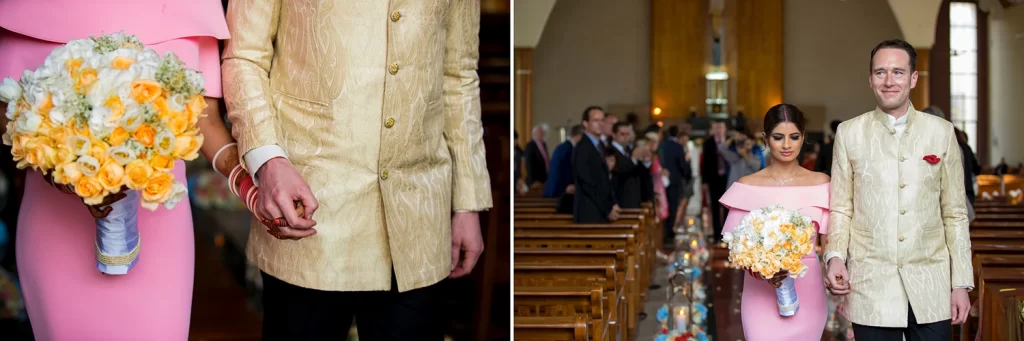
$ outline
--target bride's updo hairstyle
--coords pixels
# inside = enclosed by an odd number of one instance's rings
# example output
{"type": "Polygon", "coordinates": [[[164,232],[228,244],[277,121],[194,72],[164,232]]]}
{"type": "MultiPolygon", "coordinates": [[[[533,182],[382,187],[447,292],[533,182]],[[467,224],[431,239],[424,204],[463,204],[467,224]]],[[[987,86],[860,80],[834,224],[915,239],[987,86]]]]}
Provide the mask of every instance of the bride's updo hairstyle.
{"type": "Polygon", "coordinates": [[[763,130],[766,137],[771,135],[773,130],[781,123],[786,122],[793,123],[802,134],[805,132],[805,126],[806,120],[804,114],[796,106],[789,104],[778,104],[768,110],[764,117],[763,126],[763,130]]]}

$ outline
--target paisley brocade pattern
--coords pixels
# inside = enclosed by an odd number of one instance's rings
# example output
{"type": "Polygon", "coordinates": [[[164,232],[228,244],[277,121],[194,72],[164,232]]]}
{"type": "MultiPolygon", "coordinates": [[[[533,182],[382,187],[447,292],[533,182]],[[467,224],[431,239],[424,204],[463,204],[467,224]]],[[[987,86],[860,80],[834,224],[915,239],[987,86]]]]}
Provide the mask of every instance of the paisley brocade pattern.
{"type": "Polygon", "coordinates": [[[910,108],[906,132],[900,135],[889,124],[887,114],[879,109],[864,114],[840,124],[834,148],[830,225],[825,259],[837,256],[846,261],[852,291],[848,299],[847,312],[852,323],[883,327],[906,327],[909,302],[919,323],[929,323],[950,319],[951,288],[962,287],[973,288],[966,201],[960,150],[956,142],[952,124],[945,120],[921,113],[910,108]],[[935,155],[941,159],[936,165],[923,160],[926,155],[935,155]]]}
{"type": "Polygon", "coordinates": [[[315,215],[317,235],[298,241],[279,241],[266,234],[263,227],[253,220],[247,254],[262,270],[291,284],[322,290],[347,291],[389,290],[393,266],[400,292],[434,284],[449,275],[451,263],[451,212],[458,210],[480,211],[491,207],[490,180],[487,174],[480,116],[478,61],[479,0],[386,1],[240,0],[229,3],[228,24],[233,36],[225,48],[223,67],[224,90],[234,134],[242,154],[264,145],[279,144],[310,186],[321,206],[315,215]]]}

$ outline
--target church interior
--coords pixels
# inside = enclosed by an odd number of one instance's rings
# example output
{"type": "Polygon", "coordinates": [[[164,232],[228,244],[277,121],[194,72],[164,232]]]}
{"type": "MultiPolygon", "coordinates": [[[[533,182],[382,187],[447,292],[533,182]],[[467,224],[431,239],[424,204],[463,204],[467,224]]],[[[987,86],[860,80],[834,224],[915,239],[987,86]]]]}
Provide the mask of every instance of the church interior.
{"type": "MultiPolygon", "coordinates": [[[[709,195],[699,179],[703,144],[711,137],[714,122],[725,122],[730,135],[746,136],[755,150],[765,146],[762,123],[766,111],[782,102],[798,106],[807,120],[805,142],[798,156],[802,167],[821,172],[820,158],[831,158],[834,125],[875,109],[876,101],[869,84],[870,50],[881,41],[900,38],[912,45],[917,55],[917,82],[910,95],[913,109],[933,111],[953,124],[974,160],[965,186],[973,206],[970,234],[975,288],[970,294],[971,310],[965,324],[952,326],[952,340],[1024,340],[1024,199],[1024,67],[1024,0],[645,0],[521,0],[514,3],[514,120],[517,175],[513,200],[513,326],[516,340],[745,340],[740,312],[745,273],[731,264],[725,244],[716,242],[709,195]],[[657,197],[636,208],[623,208],[615,222],[598,224],[574,223],[572,212],[562,210],[564,196],[552,195],[544,185],[579,169],[556,174],[556,162],[569,163],[555,147],[579,142],[581,116],[590,105],[603,108],[605,127],[613,135],[611,123],[626,122],[635,137],[658,135],[675,128],[694,172],[689,201],[680,207],[673,240],[663,240],[657,197]]],[[[855,340],[850,323],[842,313],[846,298],[828,295],[828,316],[820,340],[855,340]]]]}

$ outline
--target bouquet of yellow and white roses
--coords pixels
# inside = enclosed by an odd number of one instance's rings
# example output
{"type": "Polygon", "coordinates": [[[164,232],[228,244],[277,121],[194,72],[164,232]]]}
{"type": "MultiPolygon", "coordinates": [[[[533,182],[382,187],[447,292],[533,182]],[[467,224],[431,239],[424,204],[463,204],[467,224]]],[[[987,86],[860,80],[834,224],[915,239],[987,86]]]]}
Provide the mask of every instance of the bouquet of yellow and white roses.
{"type": "Polygon", "coordinates": [[[161,205],[171,208],[187,196],[186,186],[176,181],[171,171],[177,159],[194,160],[204,139],[196,126],[205,107],[203,77],[196,71],[189,69],[171,52],[163,56],[145,46],[133,35],[118,33],[93,38],[74,40],[54,50],[37,70],[26,70],[18,82],[8,77],[0,85],[0,100],[8,103],[6,116],[9,120],[3,142],[12,147],[12,154],[19,168],[33,168],[48,176],[59,189],[79,195],[88,205],[100,205],[109,196],[125,193],[126,197],[112,204],[111,214],[97,220],[96,254],[98,269],[109,274],[125,274],[138,260],[139,245],[137,223],[138,205],[153,211],[161,205]]]}
{"type": "Polygon", "coordinates": [[[799,306],[793,279],[804,276],[808,269],[801,259],[812,250],[815,230],[812,220],[796,211],[787,209],[779,205],[773,205],[754,210],[747,214],[731,233],[723,233],[723,240],[729,244],[729,260],[734,266],[748,270],[767,278],[772,278],[779,274],[785,273],[786,275],[777,291],[780,314],[784,316],[792,316],[798,310],[799,306]]]}

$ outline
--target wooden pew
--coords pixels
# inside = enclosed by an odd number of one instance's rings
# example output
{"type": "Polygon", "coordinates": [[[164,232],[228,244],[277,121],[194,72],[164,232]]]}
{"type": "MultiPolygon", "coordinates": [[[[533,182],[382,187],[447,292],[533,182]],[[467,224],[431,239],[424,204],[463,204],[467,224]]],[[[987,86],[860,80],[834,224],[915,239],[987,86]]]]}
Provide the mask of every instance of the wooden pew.
{"type": "Polygon", "coordinates": [[[535,230],[534,235],[541,237],[555,237],[560,236],[568,238],[580,237],[584,234],[590,235],[596,233],[600,234],[602,230],[609,233],[609,229],[620,228],[630,225],[631,231],[620,231],[624,233],[633,233],[636,237],[626,246],[628,267],[633,271],[627,271],[627,279],[628,287],[626,292],[627,310],[628,314],[626,325],[630,333],[635,333],[639,314],[642,310],[642,305],[646,300],[646,290],[640,289],[648,287],[653,259],[647,255],[653,255],[653,251],[645,250],[650,244],[646,237],[650,235],[644,233],[645,228],[650,230],[650,226],[645,224],[646,217],[642,215],[624,215],[612,225],[597,224],[581,225],[573,224],[571,215],[549,214],[520,214],[515,216],[514,236],[518,239],[527,230],[535,230]],[[630,258],[638,261],[629,262],[630,258]]]}
{"type": "Polygon", "coordinates": [[[567,340],[580,341],[584,341],[588,340],[588,333],[586,320],[585,316],[578,315],[574,316],[554,317],[528,317],[514,316],[513,327],[515,331],[514,340],[519,341],[562,341],[567,340]]]}
{"type": "MultiPolygon", "coordinates": [[[[552,317],[556,318],[567,317],[582,317],[590,321],[589,325],[601,326],[593,330],[603,330],[609,321],[605,318],[608,314],[607,307],[603,302],[604,290],[603,285],[595,283],[589,287],[583,286],[553,287],[531,286],[515,286],[514,291],[514,307],[515,317],[552,317]]],[[[592,338],[596,340],[608,339],[604,336],[592,338]]],[[[585,338],[590,338],[590,335],[584,335],[585,338]]],[[[584,327],[588,324],[585,320],[584,327]]]]}
{"type": "MultiPolygon", "coordinates": [[[[570,291],[566,288],[580,287],[589,288],[596,284],[600,290],[600,310],[589,308],[592,331],[591,340],[615,340],[617,334],[621,333],[621,317],[624,312],[620,293],[624,290],[624,282],[617,277],[613,260],[589,259],[574,261],[524,261],[516,259],[514,263],[515,276],[514,280],[517,292],[522,292],[525,298],[527,287],[536,292],[546,289],[555,292],[570,291]]],[[[579,306],[579,300],[560,301],[556,304],[579,306]]],[[[516,314],[529,314],[531,311],[517,311],[516,314]]],[[[548,300],[552,299],[556,295],[549,295],[548,300]]],[[[535,297],[527,302],[536,302],[535,297]]],[[[589,307],[594,307],[592,302],[589,307]]]]}
{"type": "Polygon", "coordinates": [[[973,340],[971,333],[973,327],[977,327],[977,333],[981,335],[983,340],[1002,340],[1000,332],[1006,330],[999,323],[1004,321],[996,309],[1005,295],[1000,295],[992,289],[1010,286],[1024,286],[1024,207],[1011,205],[1005,202],[997,202],[993,201],[976,204],[977,219],[969,226],[972,246],[972,261],[974,269],[976,290],[970,293],[973,302],[977,299],[979,312],[981,313],[981,325],[975,317],[969,318],[966,324],[961,327],[960,340],[965,341],[973,340]]]}

